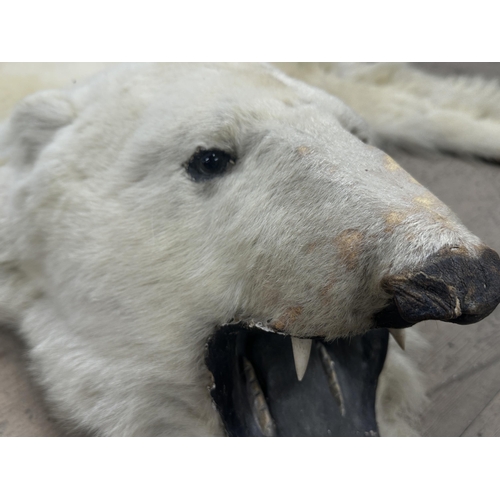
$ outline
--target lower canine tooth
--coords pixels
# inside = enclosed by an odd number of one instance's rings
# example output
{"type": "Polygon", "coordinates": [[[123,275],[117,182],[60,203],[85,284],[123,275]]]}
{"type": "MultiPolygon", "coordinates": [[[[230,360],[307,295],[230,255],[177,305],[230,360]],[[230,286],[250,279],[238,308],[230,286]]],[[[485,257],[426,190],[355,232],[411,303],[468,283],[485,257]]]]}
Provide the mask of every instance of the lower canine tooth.
{"type": "Polygon", "coordinates": [[[296,372],[298,380],[301,381],[303,378],[307,368],[310,356],[312,341],[311,339],[300,339],[295,337],[291,337],[292,348],[295,365],[296,372]]]}
{"type": "Polygon", "coordinates": [[[252,413],[264,437],[272,437],[276,436],[276,427],[271,415],[263,392],[258,381],[252,364],[243,356],[243,364],[248,393],[250,397],[250,401],[252,413]]]}
{"type": "Polygon", "coordinates": [[[392,336],[402,350],[405,350],[406,333],[402,330],[398,329],[392,329],[393,328],[389,329],[389,331],[392,336]]]}

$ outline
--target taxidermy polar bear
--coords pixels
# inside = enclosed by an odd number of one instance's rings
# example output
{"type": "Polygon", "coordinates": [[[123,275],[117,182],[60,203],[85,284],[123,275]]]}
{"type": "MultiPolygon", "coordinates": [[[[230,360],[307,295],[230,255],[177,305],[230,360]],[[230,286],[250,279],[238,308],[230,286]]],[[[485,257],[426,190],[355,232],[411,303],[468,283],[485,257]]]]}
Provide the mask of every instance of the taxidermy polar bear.
{"type": "MultiPolygon", "coordinates": [[[[400,329],[430,318],[467,324],[485,318],[500,302],[500,258],[464,227],[452,212],[375,145],[391,138],[390,113],[372,129],[339,99],[267,65],[229,64],[146,64],[116,66],[70,88],[38,92],[20,103],[0,130],[0,312],[4,321],[15,322],[28,345],[33,370],[55,412],[62,419],[100,435],[378,435],[411,434],[411,405],[420,400],[417,376],[387,329],[402,343],[400,329]]],[[[285,70],[352,101],[355,86],[342,83],[357,78],[359,87],[373,68],[338,66],[323,68],[284,65],[285,70]]],[[[477,142],[466,143],[444,123],[431,145],[475,154],[477,142]]],[[[413,120],[417,145],[437,125],[413,120]]],[[[402,115],[395,140],[412,141],[402,115]]]]}

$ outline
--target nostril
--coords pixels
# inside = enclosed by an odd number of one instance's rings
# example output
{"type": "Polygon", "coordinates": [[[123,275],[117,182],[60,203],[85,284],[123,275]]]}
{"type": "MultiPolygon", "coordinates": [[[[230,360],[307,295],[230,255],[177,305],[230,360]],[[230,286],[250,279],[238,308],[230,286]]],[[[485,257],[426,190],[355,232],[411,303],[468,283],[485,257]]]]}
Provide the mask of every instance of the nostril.
{"type": "Polygon", "coordinates": [[[485,247],[478,257],[472,257],[463,252],[457,252],[456,248],[446,248],[431,256],[419,270],[412,269],[395,276],[389,276],[382,281],[382,288],[392,296],[392,302],[384,309],[375,315],[376,325],[388,327],[404,327],[429,319],[446,321],[462,324],[469,324],[482,320],[494,310],[500,301],[500,257],[492,249],[485,247]]]}

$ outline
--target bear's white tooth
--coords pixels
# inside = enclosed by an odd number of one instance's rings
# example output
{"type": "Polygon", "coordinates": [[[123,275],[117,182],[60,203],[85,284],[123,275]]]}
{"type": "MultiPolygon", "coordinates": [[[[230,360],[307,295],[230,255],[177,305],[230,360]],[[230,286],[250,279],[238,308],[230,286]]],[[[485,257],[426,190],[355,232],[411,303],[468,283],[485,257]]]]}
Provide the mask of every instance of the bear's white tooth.
{"type": "Polygon", "coordinates": [[[403,330],[390,328],[389,331],[392,336],[402,350],[405,350],[405,346],[406,334],[403,330]]]}
{"type": "Polygon", "coordinates": [[[301,381],[303,378],[307,368],[310,356],[312,341],[311,339],[300,339],[295,337],[291,337],[292,348],[295,365],[296,372],[298,380],[301,381]]]}
{"type": "Polygon", "coordinates": [[[251,396],[251,409],[254,417],[262,433],[266,437],[272,437],[276,436],[276,427],[273,419],[270,413],[264,394],[256,376],[254,368],[247,358],[243,357],[243,364],[248,394],[251,396]]]}

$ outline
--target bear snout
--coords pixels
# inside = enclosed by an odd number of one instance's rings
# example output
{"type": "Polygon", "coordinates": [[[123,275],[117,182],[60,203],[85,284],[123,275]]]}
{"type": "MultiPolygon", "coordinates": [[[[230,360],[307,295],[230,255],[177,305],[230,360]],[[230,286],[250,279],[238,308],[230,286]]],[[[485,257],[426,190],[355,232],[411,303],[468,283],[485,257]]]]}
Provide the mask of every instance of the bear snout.
{"type": "Polygon", "coordinates": [[[392,296],[391,302],[382,310],[375,314],[375,324],[381,327],[404,328],[425,320],[439,320],[463,325],[478,322],[493,312],[500,302],[500,256],[489,247],[482,247],[476,256],[470,255],[466,250],[459,247],[446,247],[428,258],[422,267],[405,271],[396,275],[386,277],[382,281],[382,288],[392,296]]]}

